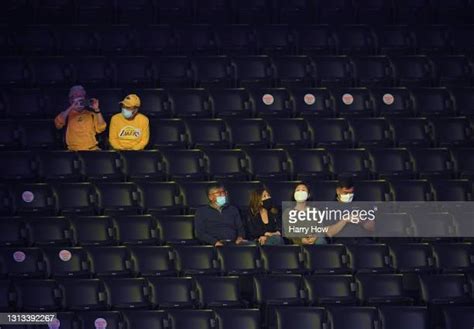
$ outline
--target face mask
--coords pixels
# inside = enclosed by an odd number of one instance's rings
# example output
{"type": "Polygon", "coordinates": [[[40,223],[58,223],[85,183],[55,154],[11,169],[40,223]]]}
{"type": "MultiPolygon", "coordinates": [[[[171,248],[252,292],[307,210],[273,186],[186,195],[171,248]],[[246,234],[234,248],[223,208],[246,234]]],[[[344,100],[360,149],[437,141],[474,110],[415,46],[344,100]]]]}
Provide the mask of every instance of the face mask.
{"type": "Polygon", "coordinates": [[[122,114],[126,119],[130,119],[133,115],[134,114],[133,111],[123,108],[122,109],[122,114]]]}
{"type": "Polygon", "coordinates": [[[350,194],[344,194],[339,196],[340,201],[344,203],[348,203],[352,202],[354,195],[353,193],[348,193],[350,194]]]}
{"type": "Polygon", "coordinates": [[[308,196],[308,192],[304,191],[297,191],[294,193],[294,197],[297,202],[303,202],[307,200],[308,196]]]}
{"type": "Polygon", "coordinates": [[[262,205],[263,208],[267,210],[269,210],[273,208],[273,202],[272,198],[268,198],[270,199],[263,200],[262,205]]]}
{"type": "Polygon", "coordinates": [[[226,196],[217,196],[216,200],[216,204],[220,207],[224,206],[227,202],[226,196]]]}

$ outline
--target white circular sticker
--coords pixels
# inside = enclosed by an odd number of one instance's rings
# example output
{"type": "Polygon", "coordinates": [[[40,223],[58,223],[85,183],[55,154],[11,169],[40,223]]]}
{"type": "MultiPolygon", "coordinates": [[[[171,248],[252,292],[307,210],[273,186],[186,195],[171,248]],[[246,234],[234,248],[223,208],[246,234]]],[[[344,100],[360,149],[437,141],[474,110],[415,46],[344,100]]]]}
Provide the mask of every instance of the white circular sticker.
{"type": "Polygon", "coordinates": [[[66,262],[70,260],[72,257],[72,255],[70,251],[66,250],[61,250],[59,253],[59,257],[62,261],[66,262]]]}
{"type": "Polygon", "coordinates": [[[347,93],[342,96],[342,100],[345,105],[351,105],[353,103],[354,99],[352,95],[348,93],[347,93]]]}
{"type": "Polygon", "coordinates": [[[59,329],[60,327],[60,321],[56,318],[55,318],[49,323],[48,324],[48,328],[51,329],[59,329]]]}
{"type": "Polygon", "coordinates": [[[98,329],[106,329],[107,325],[107,321],[105,319],[101,318],[97,318],[95,321],[95,328],[98,329]]]}
{"type": "Polygon", "coordinates": [[[13,258],[15,262],[19,262],[19,263],[23,262],[26,258],[26,256],[24,252],[20,251],[17,251],[13,253],[13,258]]]}
{"type": "Polygon", "coordinates": [[[308,105],[312,105],[314,104],[316,100],[314,95],[312,94],[307,94],[305,95],[304,96],[304,102],[308,105]]]}
{"type": "Polygon", "coordinates": [[[22,200],[27,203],[31,203],[34,199],[34,194],[30,191],[24,191],[22,194],[22,200]]]}
{"type": "Polygon", "coordinates": [[[262,100],[265,105],[272,105],[274,102],[274,97],[270,94],[265,94],[264,96],[263,94],[262,100]]]}
{"type": "Polygon", "coordinates": [[[392,105],[394,102],[394,96],[392,94],[388,93],[386,94],[384,94],[382,100],[383,98],[383,102],[387,105],[392,105]]]}

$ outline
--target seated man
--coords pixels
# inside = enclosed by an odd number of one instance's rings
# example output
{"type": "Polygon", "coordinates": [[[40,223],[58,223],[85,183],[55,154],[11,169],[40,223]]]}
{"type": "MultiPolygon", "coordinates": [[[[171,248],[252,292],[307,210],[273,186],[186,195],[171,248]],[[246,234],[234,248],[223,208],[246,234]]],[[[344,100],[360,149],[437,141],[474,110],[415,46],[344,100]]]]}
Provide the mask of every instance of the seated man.
{"type": "Polygon", "coordinates": [[[239,244],[248,242],[244,238],[244,229],[238,209],[234,206],[228,204],[227,193],[225,189],[222,185],[214,184],[207,189],[209,204],[198,209],[195,215],[195,222],[197,238],[205,243],[217,246],[221,246],[226,243],[233,242],[239,244]]]}
{"type": "Polygon", "coordinates": [[[121,113],[115,114],[111,119],[109,131],[109,142],[113,149],[118,150],[143,150],[149,142],[149,121],[146,116],[138,112],[141,102],[139,97],[134,94],[129,94],[120,104],[122,105],[122,109],[121,113]]]}
{"type": "Polygon", "coordinates": [[[96,134],[103,132],[106,128],[106,123],[99,109],[99,101],[93,98],[87,101],[85,89],[81,86],[74,86],[70,89],[69,96],[69,100],[70,104],[69,108],[57,115],[54,121],[57,129],[62,129],[67,123],[66,138],[66,142],[69,150],[75,151],[94,150],[99,149],[96,134]]]}

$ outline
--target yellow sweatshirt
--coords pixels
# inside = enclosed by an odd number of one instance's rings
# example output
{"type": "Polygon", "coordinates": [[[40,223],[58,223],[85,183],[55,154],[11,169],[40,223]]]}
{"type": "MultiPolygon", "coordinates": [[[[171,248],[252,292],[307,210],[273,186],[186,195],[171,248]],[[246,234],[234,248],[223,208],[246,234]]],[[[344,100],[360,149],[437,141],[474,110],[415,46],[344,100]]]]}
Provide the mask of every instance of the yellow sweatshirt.
{"type": "MultiPolygon", "coordinates": [[[[97,149],[97,143],[96,134],[103,132],[106,128],[106,123],[99,124],[97,116],[88,111],[79,112],[75,111],[71,111],[68,116],[67,121],[66,142],[69,150],[76,151],[89,150],[93,150],[97,149]]],[[[66,122],[60,114],[55,119],[55,125],[57,129],[62,129],[66,124],[66,122]]]]}
{"type": "Polygon", "coordinates": [[[110,123],[109,132],[109,142],[113,149],[118,150],[143,150],[149,142],[149,120],[145,115],[138,113],[133,119],[129,120],[123,117],[122,113],[118,113],[113,116],[110,123]]]}

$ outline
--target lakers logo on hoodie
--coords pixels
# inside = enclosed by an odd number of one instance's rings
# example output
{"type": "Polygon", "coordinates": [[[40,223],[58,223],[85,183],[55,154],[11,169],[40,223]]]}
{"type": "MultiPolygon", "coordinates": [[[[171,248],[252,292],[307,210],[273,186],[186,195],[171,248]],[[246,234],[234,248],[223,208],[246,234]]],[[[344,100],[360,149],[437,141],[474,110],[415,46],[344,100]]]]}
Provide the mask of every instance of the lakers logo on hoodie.
{"type": "Polygon", "coordinates": [[[120,130],[118,135],[119,139],[130,140],[136,140],[140,138],[142,134],[142,133],[141,129],[131,126],[125,126],[120,130]]]}

